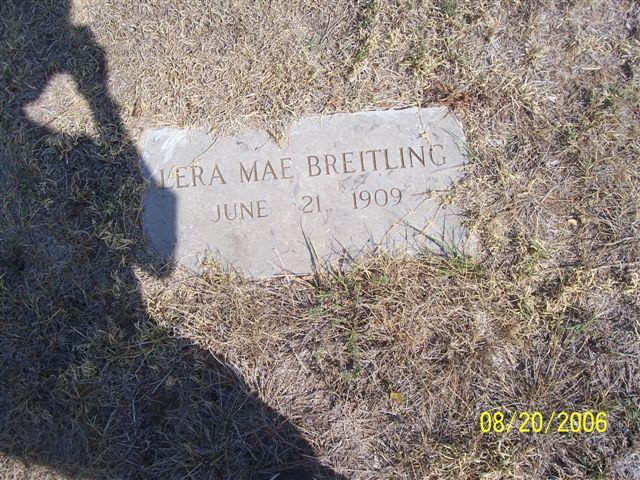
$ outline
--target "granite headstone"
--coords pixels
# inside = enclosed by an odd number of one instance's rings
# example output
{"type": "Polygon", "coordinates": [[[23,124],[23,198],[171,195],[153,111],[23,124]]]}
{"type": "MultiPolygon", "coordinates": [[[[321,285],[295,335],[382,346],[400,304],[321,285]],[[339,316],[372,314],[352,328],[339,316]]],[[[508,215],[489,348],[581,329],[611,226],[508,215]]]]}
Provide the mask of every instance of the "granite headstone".
{"type": "Polygon", "coordinates": [[[441,202],[442,193],[464,174],[465,137],[460,123],[448,108],[434,107],[338,114],[302,118],[289,128],[285,145],[279,145],[265,132],[255,131],[216,139],[204,130],[153,128],[143,134],[141,147],[144,174],[148,183],[145,199],[143,222],[147,242],[160,255],[196,270],[207,256],[255,277],[309,273],[319,268],[349,262],[360,254],[380,248],[411,253],[427,247],[439,252],[453,245],[460,247],[467,238],[456,209],[441,202]]]}

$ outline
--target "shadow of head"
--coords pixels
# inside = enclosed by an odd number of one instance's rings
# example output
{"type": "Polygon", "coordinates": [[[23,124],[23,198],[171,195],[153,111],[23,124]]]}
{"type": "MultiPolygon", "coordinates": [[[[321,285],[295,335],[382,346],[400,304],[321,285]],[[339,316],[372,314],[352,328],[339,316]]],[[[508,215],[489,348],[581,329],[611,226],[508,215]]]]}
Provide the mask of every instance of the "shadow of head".
{"type": "MultiPolygon", "coordinates": [[[[28,462],[45,464],[68,474],[97,478],[257,478],[293,466],[317,472],[319,478],[335,477],[331,470],[321,466],[298,430],[285,418],[261,401],[231,366],[210,351],[175,336],[147,313],[132,267],[134,263],[156,274],[159,270],[146,259],[140,224],[144,191],[137,150],[129,138],[115,101],[108,95],[106,58],[89,29],[71,24],[69,1],[37,0],[5,0],[0,5],[0,180],[4,198],[0,230],[0,451],[28,462]],[[38,100],[55,74],[69,74],[89,106],[97,135],[73,134],[33,122],[25,113],[25,106],[38,100]]],[[[173,197],[166,197],[160,210],[168,230],[174,231],[175,213],[173,197]]]]}
{"type": "MultiPolygon", "coordinates": [[[[108,92],[108,68],[104,50],[98,45],[90,29],[70,23],[70,0],[9,0],[0,5],[2,27],[0,37],[3,42],[3,56],[7,61],[3,68],[3,89],[0,93],[0,99],[5,116],[2,126],[7,156],[24,162],[4,162],[3,172],[8,175],[12,167],[23,168],[13,172],[16,180],[27,186],[41,178],[47,178],[51,190],[71,195],[56,199],[64,221],[74,217],[86,225],[77,225],[79,230],[102,229],[90,237],[101,240],[105,248],[131,251],[142,237],[139,231],[145,185],[139,166],[139,155],[124,126],[119,107],[108,92]],[[35,123],[27,117],[26,107],[37,103],[43,92],[59,74],[71,77],[78,93],[89,107],[97,135],[92,138],[53,129],[47,124],[35,123]],[[28,139],[27,146],[32,146],[37,155],[29,152],[16,140],[23,137],[28,139]]],[[[163,240],[162,259],[170,259],[175,245],[175,202],[172,195],[165,195],[159,202],[147,208],[146,216],[163,240]]],[[[143,262],[157,275],[170,272],[166,265],[160,269],[156,259],[149,257],[143,262]]]]}

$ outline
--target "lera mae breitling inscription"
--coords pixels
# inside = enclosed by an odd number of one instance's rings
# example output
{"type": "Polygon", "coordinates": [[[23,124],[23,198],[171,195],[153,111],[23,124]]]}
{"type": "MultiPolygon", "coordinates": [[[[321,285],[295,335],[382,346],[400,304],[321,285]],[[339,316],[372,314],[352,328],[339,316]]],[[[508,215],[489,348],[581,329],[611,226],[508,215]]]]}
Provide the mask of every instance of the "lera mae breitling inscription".
{"type": "Polygon", "coordinates": [[[464,135],[459,122],[447,108],[412,109],[377,111],[304,118],[290,127],[286,146],[278,146],[265,132],[250,132],[231,137],[214,138],[205,132],[166,128],[152,129],[144,134],[142,142],[143,170],[148,183],[143,219],[145,235],[151,247],[161,255],[196,270],[205,255],[210,255],[224,264],[258,277],[290,273],[308,273],[327,264],[352,260],[358,254],[376,248],[413,252],[425,247],[437,250],[450,243],[463,244],[466,236],[459,217],[451,207],[441,204],[438,193],[444,191],[464,173],[464,135]]]}

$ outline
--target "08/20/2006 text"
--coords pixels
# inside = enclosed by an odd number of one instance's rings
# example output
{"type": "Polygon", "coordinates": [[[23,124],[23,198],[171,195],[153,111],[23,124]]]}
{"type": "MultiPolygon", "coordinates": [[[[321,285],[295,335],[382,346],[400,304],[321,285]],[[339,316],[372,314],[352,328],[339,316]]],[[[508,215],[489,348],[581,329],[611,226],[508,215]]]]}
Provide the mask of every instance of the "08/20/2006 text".
{"type": "Polygon", "coordinates": [[[547,415],[539,411],[504,412],[496,409],[496,411],[483,411],[479,418],[479,426],[481,433],[507,433],[512,431],[522,433],[604,433],[608,428],[606,411],[554,411],[547,415]]]}

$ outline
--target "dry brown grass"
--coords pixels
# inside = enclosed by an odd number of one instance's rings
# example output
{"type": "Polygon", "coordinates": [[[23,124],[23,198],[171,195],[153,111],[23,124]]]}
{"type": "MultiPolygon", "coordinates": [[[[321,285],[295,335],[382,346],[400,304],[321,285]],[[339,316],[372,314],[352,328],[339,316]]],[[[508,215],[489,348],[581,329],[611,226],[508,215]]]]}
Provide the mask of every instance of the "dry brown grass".
{"type": "MultiPolygon", "coordinates": [[[[481,242],[477,257],[367,258],[348,271],[257,283],[210,268],[197,277],[178,270],[162,278],[153,269],[135,269],[148,319],[135,334],[152,346],[134,355],[153,355],[155,334],[184,339],[230,362],[257,396],[295,424],[323,462],[351,479],[410,478],[508,479],[513,478],[640,479],[640,119],[640,4],[632,1],[347,1],[225,2],[197,0],[118,2],[99,0],[75,0],[74,21],[88,24],[108,56],[110,90],[122,109],[123,121],[133,133],[147,124],[205,125],[219,132],[258,126],[278,135],[290,119],[304,114],[443,103],[456,110],[466,128],[470,150],[467,178],[453,192],[481,242]],[[480,411],[495,408],[514,410],[607,410],[610,430],[598,435],[482,435],[477,425],[480,411]]],[[[14,287],[16,265],[27,269],[41,296],[54,293],[58,271],[21,252],[30,251],[23,232],[47,199],[58,198],[43,187],[30,197],[12,180],[3,186],[7,205],[24,197],[19,216],[6,214],[0,294],[5,316],[38,309],[41,302],[25,284],[14,287]]],[[[89,134],[84,109],[64,109],[49,95],[61,133],[89,134]]],[[[0,474],[7,478],[58,478],[55,470],[24,466],[9,455],[0,464],[0,474]]],[[[110,242],[113,264],[131,261],[123,235],[110,242]]],[[[98,211],[123,199],[120,189],[110,200],[81,191],[98,211]]],[[[96,228],[87,237],[117,228],[95,213],[96,228]]],[[[39,162],[23,160],[20,169],[38,179],[39,162]]],[[[138,212],[131,197],[113,211],[138,212]]],[[[112,280],[108,298],[119,298],[118,285],[132,285],[112,280]]],[[[180,349],[161,358],[179,363],[180,349]]],[[[98,348],[100,339],[94,338],[84,348],[98,348]]]]}

